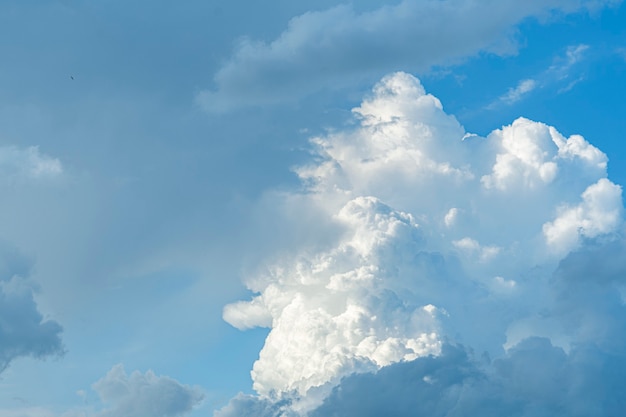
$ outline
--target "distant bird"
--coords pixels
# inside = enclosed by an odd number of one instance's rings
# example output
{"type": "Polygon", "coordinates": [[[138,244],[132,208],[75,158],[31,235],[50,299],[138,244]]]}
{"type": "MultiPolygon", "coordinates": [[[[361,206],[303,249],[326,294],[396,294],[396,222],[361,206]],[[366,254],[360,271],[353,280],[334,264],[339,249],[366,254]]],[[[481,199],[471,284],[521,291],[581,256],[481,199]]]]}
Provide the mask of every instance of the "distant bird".
{"type": "Polygon", "coordinates": [[[74,80],[74,77],[72,75],[70,76],[71,80],[74,80]]]}

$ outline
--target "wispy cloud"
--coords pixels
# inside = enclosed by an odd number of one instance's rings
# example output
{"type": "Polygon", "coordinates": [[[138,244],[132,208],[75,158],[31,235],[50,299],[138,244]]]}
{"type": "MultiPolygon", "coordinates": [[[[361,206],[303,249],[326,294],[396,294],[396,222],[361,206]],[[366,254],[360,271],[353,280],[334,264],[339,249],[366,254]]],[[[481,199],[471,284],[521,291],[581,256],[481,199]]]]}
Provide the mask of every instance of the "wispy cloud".
{"type": "Polygon", "coordinates": [[[520,81],[516,87],[512,88],[505,94],[499,98],[499,101],[508,104],[512,104],[522,99],[526,95],[535,89],[538,85],[536,80],[532,79],[526,79],[521,81],[520,81]]]}
{"type": "Polygon", "coordinates": [[[567,49],[564,56],[559,56],[555,58],[552,65],[546,70],[546,75],[556,80],[557,81],[566,79],[570,77],[572,68],[577,64],[583,61],[586,57],[586,52],[590,49],[589,45],[583,44],[569,46],[567,49]]]}
{"type": "Polygon", "coordinates": [[[584,80],[586,77],[574,68],[585,60],[590,45],[582,44],[569,46],[563,55],[559,55],[554,58],[552,64],[546,69],[532,78],[523,79],[514,87],[509,88],[507,92],[496,99],[485,108],[490,109],[494,109],[502,105],[511,105],[520,101],[528,96],[535,90],[546,88],[553,85],[564,85],[557,90],[557,94],[565,93],[584,80]],[[572,79],[575,74],[576,78],[572,79]]]}
{"type": "Polygon", "coordinates": [[[31,146],[27,148],[19,148],[15,146],[0,146],[0,177],[6,179],[24,179],[33,180],[57,177],[63,173],[63,167],[59,159],[51,157],[45,154],[41,153],[37,146],[31,146]]]}

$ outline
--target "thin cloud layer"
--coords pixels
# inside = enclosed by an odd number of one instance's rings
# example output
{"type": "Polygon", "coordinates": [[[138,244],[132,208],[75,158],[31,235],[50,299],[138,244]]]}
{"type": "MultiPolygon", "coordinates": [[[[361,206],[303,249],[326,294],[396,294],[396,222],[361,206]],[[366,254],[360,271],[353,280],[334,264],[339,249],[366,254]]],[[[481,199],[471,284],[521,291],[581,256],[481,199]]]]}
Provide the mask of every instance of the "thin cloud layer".
{"type": "Polygon", "coordinates": [[[502,102],[509,105],[514,103],[520,100],[527,94],[534,90],[537,86],[537,82],[532,79],[526,79],[521,81],[520,81],[516,87],[509,89],[509,91],[499,99],[502,102]]]}
{"type": "Polygon", "coordinates": [[[515,26],[528,17],[545,17],[555,12],[570,13],[583,9],[602,7],[615,1],[579,0],[575,1],[555,0],[539,2],[498,1],[480,2],[457,0],[443,2],[405,0],[398,3],[385,5],[373,10],[360,12],[347,5],[340,5],[323,11],[309,12],[293,18],[286,29],[275,39],[270,41],[242,39],[231,56],[214,76],[215,87],[199,94],[198,101],[207,111],[222,112],[238,107],[288,101],[337,85],[345,86],[378,77],[387,72],[401,68],[422,72],[435,65],[446,65],[482,51],[501,53],[513,53],[516,47],[512,36],[515,26]]]}
{"type": "MultiPolygon", "coordinates": [[[[595,275],[592,266],[596,259],[620,259],[623,210],[620,187],[607,179],[607,156],[579,135],[566,138],[551,126],[521,118],[484,137],[468,134],[453,116],[446,114],[438,99],[426,93],[418,80],[404,72],[386,76],[354,111],[356,125],[311,139],[317,155],[314,162],[296,170],[306,187],[306,193],[275,198],[307,201],[298,205],[326,217],[338,232],[336,240],[297,250],[268,266],[266,272],[250,279],[247,286],[257,295],[250,301],[233,303],[224,309],[224,318],[236,327],[268,326],[271,330],[252,372],[254,387],[261,397],[239,396],[216,416],[245,415],[252,408],[260,415],[373,415],[387,401],[397,403],[399,415],[406,415],[422,392],[431,392],[417,409],[424,415],[456,415],[467,409],[486,415],[585,415],[582,406],[559,408],[550,398],[568,399],[594,379],[585,373],[594,359],[622,365],[623,345],[612,345],[612,337],[624,326],[620,274],[625,266],[620,262],[595,275]],[[551,396],[524,387],[534,375],[524,374],[528,368],[544,369],[557,366],[567,394],[551,396]],[[593,296],[588,300],[576,299],[577,290],[582,289],[593,296]],[[478,361],[469,351],[480,357],[484,352],[495,360],[478,361]],[[369,409],[357,399],[365,394],[372,403],[369,409]],[[565,380],[571,375],[581,379],[579,386],[565,380]],[[571,279],[576,280],[575,291],[565,290],[571,279]],[[493,401],[484,393],[493,391],[499,400],[493,401]]],[[[598,397],[590,397],[596,407],[603,407],[598,397]]]]}
{"type": "Polygon", "coordinates": [[[33,179],[31,180],[50,178],[60,175],[63,171],[61,162],[57,159],[41,153],[38,147],[32,146],[24,149],[13,146],[2,146],[0,149],[0,176],[5,181],[10,181],[18,179],[33,179]]]}

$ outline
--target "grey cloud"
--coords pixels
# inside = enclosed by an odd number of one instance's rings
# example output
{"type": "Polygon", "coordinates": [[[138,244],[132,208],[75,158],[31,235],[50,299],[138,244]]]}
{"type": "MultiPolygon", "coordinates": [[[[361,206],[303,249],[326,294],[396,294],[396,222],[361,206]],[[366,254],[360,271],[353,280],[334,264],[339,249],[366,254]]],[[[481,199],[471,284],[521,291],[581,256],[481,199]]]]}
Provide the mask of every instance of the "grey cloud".
{"type": "Polygon", "coordinates": [[[100,380],[92,386],[103,402],[111,406],[96,415],[100,417],[116,417],[120,416],[129,417],[174,417],[186,415],[203,400],[204,394],[197,388],[184,385],[167,376],[157,376],[151,370],[143,374],[137,371],[128,375],[121,364],[115,366],[100,380]]]}
{"type": "Polygon", "coordinates": [[[214,417],[297,417],[296,413],[289,409],[290,401],[285,399],[277,401],[239,393],[240,394],[230,400],[229,404],[214,413],[214,417]]]}
{"type": "Polygon", "coordinates": [[[358,12],[348,5],[337,6],[320,12],[309,12],[293,18],[285,31],[272,41],[242,39],[233,54],[217,72],[214,77],[214,87],[199,94],[198,101],[206,110],[218,112],[238,107],[288,101],[325,89],[349,86],[362,81],[367,81],[393,70],[425,71],[434,65],[447,65],[482,51],[501,53],[513,53],[516,47],[511,35],[516,24],[528,17],[545,16],[556,10],[566,13],[592,7],[598,7],[614,1],[568,1],[554,0],[542,2],[492,1],[476,3],[464,0],[440,2],[406,0],[397,4],[384,6],[367,12],[358,12]]]}
{"type": "Polygon", "coordinates": [[[27,275],[30,268],[29,261],[18,253],[2,248],[4,253],[0,254],[1,259],[0,264],[0,372],[4,371],[14,359],[21,357],[27,357],[42,358],[57,355],[62,355],[64,351],[60,335],[62,331],[61,325],[53,320],[45,320],[39,311],[33,296],[33,291],[31,287],[21,275],[27,275]]]}
{"type": "Polygon", "coordinates": [[[591,344],[578,346],[567,354],[544,338],[529,338],[510,351],[507,356],[489,363],[484,359],[478,360],[463,348],[447,346],[441,356],[420,358],[412,362],[390,365],[376,373],[355,375],[343,380],[323,404],[309,415],[313,417],[356,416],[364,417],[386,415],[444,417],[478,415],[486,417],[503,415],[525,417],[554,416],[602,416],[619,415],[626,403],[621,394],[626,384],[620,374],[626,370],[626,356],[609,354],[591,344]]]}
{"type": "Polygon", "coordinates": [[[626,356],[608,353],[591,344],[581,345],[567,353],[561,348],[553,346],[548,339],[535,337],[527,339],[509,351],[506,357],[491,361],[486,357],[479,357],[462,346],[444,345],[441,355],[422,357],[410,362],[399,363],[387,366],[374,373],[357,374],[344,378],[320,406],[310,412],[297,414],[268,399],[242,395],[232,400],[228,406],[215,413],[214,417],[254,416],[265,417],[284,417],[296,415],[312,417],[345,417],[349,416],[368,417],[390,416],[399,417],[453,417],[470,416],[497,417],[505,415],[513,417],[574,416],[604,416],[619,415],[626,405],[622,393],[626,385],[623,374],[626,369],[626,356]]]}
{"type": "Polygon", "coordinates": [[[622,239],[607,243],[593,242],[583,250],[571,254],[561,262],[555,274],[551,288],[553,303],[552,308],[544,314],[544,321],[555,321],[559,323],[561,333],[570,335],[570,345],[591,343],[616,354],[626,354],[626,307],[624,303],[624,290],[626,282],[626,242],[622,239]]]}
{"type": "Polygon", "coordinates": [[[62,328],[58,323],[52,320],[44,320],[36,305],[31,292],[25,289],[18,290],[7,289],[7,285],[0,285],[0,373],[9,365],[11,361],[19,357],[31,356],[37,358],[41,358],[52,355],[58,355],[64,353],[60,336],[62,328]]]}

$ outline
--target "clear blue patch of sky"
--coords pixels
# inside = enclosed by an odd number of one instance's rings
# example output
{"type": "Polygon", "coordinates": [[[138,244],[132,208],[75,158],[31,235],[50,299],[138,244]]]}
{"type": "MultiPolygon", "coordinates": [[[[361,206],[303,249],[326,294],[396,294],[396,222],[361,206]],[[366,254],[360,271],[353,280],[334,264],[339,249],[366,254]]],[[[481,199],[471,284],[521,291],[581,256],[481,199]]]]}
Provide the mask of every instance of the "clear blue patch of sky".
{"type": "Polygon", "coordinates": [[[616,183],[626,184],[626,142],[623,137],[626,130],[626,119],[622,115],[626,114],[626,82],[626,57],[618,49],[626,47],[626,7],[623,5],[592,14],[577,14],[559,18],[547,25],[531,18],[520,26],[517,37],[520,46],[518,55],[502,57],[490,54],[483,54],[445,72],[436,72],[422,78],[428,91],[440,98],[447,112],[455,115],[468,131],[484,135],[522,116],[554,126],[564,135],[579,134],[609,155],[609,175],[616,183]],[[515,88],[521,80],[538,78],[560,57],[564,57],[568,47],[583,44],[588,45],[581,63],[572,68],[568,79],[559,82],[551,80],[533,90],[513,104],[500,103],[492,108],[487,107],[511,88],[515,88]],[[559,91],[580,77],[580,81],[567,91],[559,91]]]}

